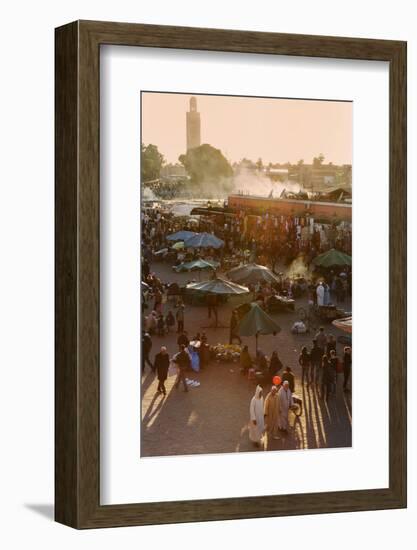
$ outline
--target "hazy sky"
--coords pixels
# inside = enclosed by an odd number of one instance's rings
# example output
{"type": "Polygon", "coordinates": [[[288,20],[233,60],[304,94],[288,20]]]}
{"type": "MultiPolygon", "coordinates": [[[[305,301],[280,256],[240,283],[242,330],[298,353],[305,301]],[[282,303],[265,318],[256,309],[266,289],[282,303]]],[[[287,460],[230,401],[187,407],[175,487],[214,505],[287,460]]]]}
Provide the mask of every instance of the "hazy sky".
{"type": "MultiPolygon", "coordinates": [[[[255,161],[260,158],[266,163],[271,162],[294,163],[301,159],[306,163],[311,163],[313,157],[323,153],[326,162],[337,164],[352,164],[352,103],[348,102],[252,98],[228,96],[195,95],[201,120],[201,143],[207,143],[221,150],[231,163],[245,157],[255,161]]],[[[186,113],[189,109],[189,100],[192,95],[163,93],[143,92],[142,97],[142,142],[155,144],[168,162],[177,162],[178,156],[186,151],[186,113]]]]}

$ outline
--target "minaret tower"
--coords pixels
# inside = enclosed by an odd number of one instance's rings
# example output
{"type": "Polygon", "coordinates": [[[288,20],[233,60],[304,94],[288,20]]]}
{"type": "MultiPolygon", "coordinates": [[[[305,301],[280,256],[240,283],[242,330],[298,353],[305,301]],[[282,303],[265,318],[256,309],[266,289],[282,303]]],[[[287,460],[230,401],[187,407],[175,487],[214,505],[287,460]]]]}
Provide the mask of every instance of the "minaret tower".
{"type": "Polygon", "coordinates": [[[186,134],[187,152],[193,148],[199,147],[201,143],[200,126],[200,114],[197,110],[197,101],[195,97],[191,97],[190,100],[189,110],[186,114],[186,134]]]}

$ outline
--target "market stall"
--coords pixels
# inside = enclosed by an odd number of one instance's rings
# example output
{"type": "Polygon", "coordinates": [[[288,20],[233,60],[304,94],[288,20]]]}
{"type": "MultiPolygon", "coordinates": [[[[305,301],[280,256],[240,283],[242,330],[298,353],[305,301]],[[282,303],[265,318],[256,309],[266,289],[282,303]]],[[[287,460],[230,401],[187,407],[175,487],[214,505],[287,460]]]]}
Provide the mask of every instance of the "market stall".
{"type": "Polygon", "coordinates": [[[279,278],[267,267],[253,263],[249,263],[235,268],[231,270],[227,273],[227,276],[230,280],[240,284],[255,284],[259,282],[275,283],[279,283],[279,278]]]}

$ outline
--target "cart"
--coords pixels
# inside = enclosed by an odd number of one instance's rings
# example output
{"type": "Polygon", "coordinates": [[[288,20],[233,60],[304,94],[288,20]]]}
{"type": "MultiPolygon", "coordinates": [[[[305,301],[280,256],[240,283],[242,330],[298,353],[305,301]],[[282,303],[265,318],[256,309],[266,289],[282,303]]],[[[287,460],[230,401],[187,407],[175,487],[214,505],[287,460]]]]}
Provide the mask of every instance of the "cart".
{"type": "Polygon", "coordinates": [[[271,296],[267,298],[266,303],[266,311],[269,313],[283,312],[294,311],[295,309],[295,300],[277,294],[271,296]]]}

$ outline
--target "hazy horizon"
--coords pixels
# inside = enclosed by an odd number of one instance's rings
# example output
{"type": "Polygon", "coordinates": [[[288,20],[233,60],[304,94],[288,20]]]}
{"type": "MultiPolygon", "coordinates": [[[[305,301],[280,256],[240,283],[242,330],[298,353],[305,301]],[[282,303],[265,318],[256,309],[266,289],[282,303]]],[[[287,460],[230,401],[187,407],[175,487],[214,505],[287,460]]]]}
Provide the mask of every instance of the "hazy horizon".
{"type": "Polygon", "coordinates": [[[260,157],[264,164],[273,163],[296,163],[302,158],[306,164],[311,163],[313,158],[321,153],[325,156],[325,163],[342,164],[352,164],[352,102],[231,96],[221,96],[159,92],[142,92],[142,142],[155,144],[168,163],[178,163],[178,156],[186,152],[186,113],[189,109],[189,101],[191,97],[196,97],[201,120],[201,143],[207,143],[221,150],[230,162],[239,162],[243,157],[256,161],[260,157]]]}

